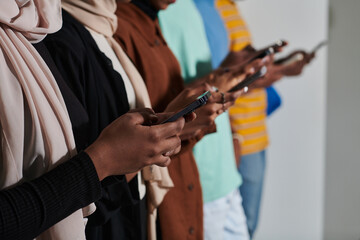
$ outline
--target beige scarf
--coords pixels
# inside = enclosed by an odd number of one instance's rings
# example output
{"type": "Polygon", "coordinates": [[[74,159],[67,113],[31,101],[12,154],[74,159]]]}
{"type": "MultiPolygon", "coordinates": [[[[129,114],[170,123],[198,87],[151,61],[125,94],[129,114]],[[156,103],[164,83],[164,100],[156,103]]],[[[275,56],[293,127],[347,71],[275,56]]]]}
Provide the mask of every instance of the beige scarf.
{"type": "MultiPolygon", "coordinates": [[[[0,131],[0,144],[0,185],[1,189],[11,187],[18,183],[34,179],[75,155],[76,151],[70,120],[63,99],[56,82],[46,64],[30,42],[36,43],[42,40],[49,33],[56,32],[62,25],[60,0],[6,0],[0,2],[0,131]]],[[[40,235],[37,239],[85,239],[83,216],[82,210],[78,210],[40,235]]],[[[91,211],[88,207],[85,211],[91,211]]]]}
{"type": "MultiPolygon", "coordinates": [[[[115,40],[113,36],[117,28],[117,18],[115,14],[117,5],[115,0],[62,0],[63,8],[67,11],[80,22],[87,27],[99,33],[104,35],[113,49],[130,80],[134,88],[138,108],[147,107],[151,107],[150,99],[144,82],[138,71],[120,46],[115,40]]],[[[147,187],[148,209],[149,213],[148,218],[148,239],[156,239],[156,223],[157,207],[159,206],[167,192],[174,186],[168,172],[168,168],[162,168],[154,165],[152,166],[146,167],[141,171],[147,187]]]]}

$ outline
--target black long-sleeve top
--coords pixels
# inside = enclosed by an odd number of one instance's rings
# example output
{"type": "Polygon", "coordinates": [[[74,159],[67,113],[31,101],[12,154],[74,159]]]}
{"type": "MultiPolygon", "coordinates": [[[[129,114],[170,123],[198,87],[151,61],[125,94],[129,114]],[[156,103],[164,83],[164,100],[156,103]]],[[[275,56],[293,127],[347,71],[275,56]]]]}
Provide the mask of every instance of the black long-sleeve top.
{"type": "Polygon", "coordinates": [[[60,165],[51,171],[32,181],[30,181],[16,187],[6,190],[0,191],[0,239],[9,240],[32,239],[53,225],[71,214],[77,210],[88,205],[101,197],[101,186],[94,166],[91,160],[86,153],[82,152],[67,162],[60,165]]]}
{"type": "MultiPolygon", "coordinates": [[[[63,94],[65,89],[70,89],[85,112],[85,117],[80,121],[71,117],[75,114],[71,110],[71,103],[66,103],[72,123],[77,149],[81,150],[85,148],[95,140],[104,128],[117,118],[129,110],[129,106],[125,87],[121,75],[113,69],[112,63],[99,48],[87,29],[68,13],[63,10],[63,28],[56,33],[48,35],[43,41],[52,57],[64,80],[64,89],[59,88],[63,94]]],[[[102,183],[102,198],[95,203],[97,208],[96,212],[90,216],[86,228],[86,239],[139,239],[138,235],[144,232],[140,227],[145,225],[139,221],[143,214],[138,202],[139,198],[137,178],[128,184],[122,176],[116,176],[105,179],[102,183]]],[[[122,161],[120,157],[113,161],[122,161]]]]}
{"type": "MultiPolygon", "coordinates": [[[[91,160],[87,154],[82,152],[67,162],[60,165],[51,171],[34,180],[12,188],[0,191],[0,239],[32,239],[53,225],[71,214],[77,210],[88,205],[101,197],[101,186],[94,166],[91,160]]],[[[51,58],[45,46],[41,43],[34,45],[34,46],[47,64],[56,79],[65,101],[73,124],[79,126],[79,138],[85,131],[82,124],[87,121],[86,114],[77,100],[75,96],[66,85],[51,58]]]]}

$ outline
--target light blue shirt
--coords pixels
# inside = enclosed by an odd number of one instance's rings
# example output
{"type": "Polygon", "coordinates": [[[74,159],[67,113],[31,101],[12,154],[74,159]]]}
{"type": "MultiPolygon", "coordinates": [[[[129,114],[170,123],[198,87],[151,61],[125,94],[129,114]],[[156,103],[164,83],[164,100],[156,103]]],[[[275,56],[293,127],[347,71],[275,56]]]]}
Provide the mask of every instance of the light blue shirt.
{"type": "MultiPolygon", "coordinates": [[[[201,15],[192,0],[179,0],[165,11],[161,11],[159,15],[160,24],[164,36],[169,46],[177,58],[181,66],[184,79],[188,83],[212,70],[212,65],[218,64],[223,60],[217,59],[225,56],[222,52],[216,53],[213,57],[212,55],[201,15]]],[[[199,172],[203,195],[203,199],[205,203],[224,197],[241,185],[241,177],[236,168],[233,146],[231,130],[228,114],[224,113],[216,119],[217,132],[207,135],[199,142],[195,146],[193,151],[197,164],[199,172]]]]}

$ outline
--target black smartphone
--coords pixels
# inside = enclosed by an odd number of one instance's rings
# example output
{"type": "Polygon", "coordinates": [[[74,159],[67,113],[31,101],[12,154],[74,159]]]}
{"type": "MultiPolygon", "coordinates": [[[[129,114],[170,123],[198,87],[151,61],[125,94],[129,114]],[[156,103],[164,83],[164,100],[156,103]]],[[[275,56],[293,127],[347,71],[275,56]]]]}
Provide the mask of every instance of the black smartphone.
{"type": "Polygon", "coordinates": [[[275,53],[279,51],[278,49],[281,47],[286,46],[286,41],[282,40],[278,40],[273,44],[261,51],[255,56],[248,61],[248,63],[250,63],[255,60],[260,59],[261,59],[267,56],[275,53]]]}
{"type": "Polygon", "coordinates": [[[273,45],[269,46],[273,48],[275,53],[279,52],[279,48],[283,47],[287,45],[287,42],[283,40],[280,40],[276,41],[273,45]]]}
{"type": "Polygon", "coordinates": [[[265,58],[265,57],[270,55],[274,53],[275,52],[273,47],[270,47],[260,52],[255,56],[253,57],[247,62],[248,64],[254,61],[255,60],[265,58]]]}
{"type": "Polygon", "coordinates": [[[175,121],[181,117],[182,117],[192,112],[198,108],[206,104],[211,95],[211,91],[207,91],[198,97],[191,103],[184,108],[173,115],[169,118],[160,123],[162,124],[175,121]]]}
{"type": "Polygon", "coordinates": [[[263,66],[259,71],[248,77],[241,82],[237,85],[228,91],[228,92],[232,92],[240,90],[245,87],[249,85],[255,81],[256,80],[262,77],[266,74],[267,70],[266,66],[263,66]]]}
{"type": "MultiPolygon", "coordinates": [[[[281,62],[282,65],[287,66],[299,61],[303,60],[304,59],[304,55],[300,52],[283,62],[281,62]]],[[[323,47],[327,45],[328,43],[328,41],[326,40],[321,42],[317,45],[316,45],[310,53],[314,53],[314,54],[323,47]]]]}
{"type": "Polygon", "coordinates": [[[319,43],[319,44],[315,46],[311,52],[311,53],[315,53],[320,49],[328,44],[328,41],[326,40],[319,43]]]}

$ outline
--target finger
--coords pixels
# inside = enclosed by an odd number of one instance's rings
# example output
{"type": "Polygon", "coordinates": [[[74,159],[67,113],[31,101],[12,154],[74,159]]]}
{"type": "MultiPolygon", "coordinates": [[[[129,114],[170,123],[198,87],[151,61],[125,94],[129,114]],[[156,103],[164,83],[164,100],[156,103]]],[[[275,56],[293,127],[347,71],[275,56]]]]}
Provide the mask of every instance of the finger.
{"type": "MultiPolygon", "coordinates": [[[[199,115],[201,113],[204,115],[208,116],[218,112],[221,108],[222,110],[222,102],[220,103],[213,103],[205,105],[201,110],[203,111],[199,111],[199,115]]],[[[201,117],[203,116],[198,116],[201,117]]]]}
{"type": "Polygon", "coordinates": [[[286,47],[288,45],[288,41],[282,40],[281,41],[281,46],[277,45],[276,44],[274,48],[275,52],[281,52],[285,46],[286,47]]]}
{"type": "Polygon", "coordinates": [[[309,54],[308,53],[306,59],[308,64],[309,63],[310,63],[312,59],[316,58],[315,57],[315,54],[317,53],[313,52],[309,54]]]}
{"type": "Polygon", "coordinates": [[[184,94],[183,98],[191,98],[191,101],[195,95],[199,95],[201,91],[202,93],[204,88],[203,84],[201,84],[190,88],[187,88],[183,90],[184,94]]]}
{"type": "Polygon", "coordinates": [[[210,103],[214,103],[221,102],[222,98],[221,93],[219,92],[213,92],[211,97],[209,99],[207,103],[208,104],[210,103]]]}
{"type": "Polygon", "coordinates": [[[144,115],[143,117],[144,113],[136,112],[130,112],[132,113],[127,113],[120,117],[121,118],[125,118],[127,117],[132,124],[137,125],[142,125],[145,123],[145,119],[144,115]]]}
{"type": "Polygon", "coordinates": [[[210,85],[206,82],[204,82],[200,84],[195,87],[191,88],[189,92],[189,96],[196,97],[203,93],[207,91],[212,91],[212,89],[210,85]]]}
{"type": "Polygon", "coordinates": [[[203,89],[201,90],[206,91],[211,91],[212,89],[211,84],[210,86],[207,82],[203,82],[202,85],[203,89]]]}
{"type": "MultiPolygon", "coordinates": [[[[189,130],[183,133],[181,133],[180,138],[183,140],[188,140],[195,137],[199,135],[202,131],[203,130],[199,129],[199,125],[197,125],[192,128],[190,126],[190,132],[189,130]]],[[[201,127],[203,127],[202,125],[201,127]]]]}
{"type": "Polygon", "coordinates": [[[180,147],[177,147],[173,153],[173,155],[174,155],[178,154],[181,150],[181,145],[178,146],[180,147]]]}
{"type": "Polygon", "coordinates": [[[169,156],[173,155],[178,148],[181,147],[181,141],[179,137],[178,136],[175,136],[165,139],[159,143],[158,144],[158,148],[159,154],[163,155],[164,156],[169,156]]]}
{"type": "Polygon", "coordinates": [[[195,112],[191,112],[191,113],[184,116],[185,120],[185,122],[190,122],[195,120],[197,116],[195,112]]]}
{"type": "Polygon", "coordinates": [[[156,131],[156,134],[154,135],[158,136],[159,139],[164,139],[169,138],[176,135],[180,134],[180,133],[183,128],[185,123],[185,119],[182,117],[177,120],[173,122],[163,123],[165,124],[151,126],[151,131],[156,131]]]}
{"type": "Polygon", "coordinates": [[[150,108],[139,108],[135,109],[131,109],[129,112],[129,113],[133,113],[137,112],[142,113],[155,114],[154,110],[150,108]]]}
{"type": "Polygon", "coordinates": [[[268,60],[269,62],[269,58],[268,56],[262,59],[259,59],[255,60],[249,64],[244,67],[245,71],[243,72],[250,74],[252,74],[257,71],[267,63],[268,60]],[[253,73],[250,73],[251,72],[253,73]]]}
{"type": "Polygon", "coordinates": [[[228,102],[232,102],[236,100],[238,98],[244,93],[244,89],[240,89],[240,90],[234,92],[228,93],[225,95],[226,104],[228,102]]]}
{"type": "Polygon", "coordinates": [[[171,162],[171,158],[167,156],[159,155],[161,156],[159,156],[154,159],[154,163],[152,164],[154,164],[161,167],[165,167],[169,166],[171,162]]]}
{"type": "Polygon", "coordinates": [[[178,149],[177,147],[176,149],[174,149],[165,153],[164,155],[163,153],[163,156],[170,157],[174,154],[175,150],[178,149]]]}
{"type": "Polygon", "coordinates": [[[230,107],[234,105],[235,101],[230,101],[226,103],[223,105],[223,110],[225,111],[229,109],[230,107]]]}
{"type": "Polygon", "coordinates": [[[163,112],[161,113],[156,113],[156,114],[158,118],[157,122],[155,123],[158,124],[164,121],[169,118],[176,113],[172,112],[163,112]]]}
{"type": "Polygon", "coordinates": [[[254,68],[250,68],[250,69],[245,70],[245,72],[240,74],[234,75],[230,82],[231,83],[227,85],[231,87],[228,90],[234,87],[244,80],[245,80],[246,76],[249,75],[253,74],[255,72],[254,68]]]}
{"type": "Polygon", "coordinates": [[[137,119],[142,122],[141,123],[137,122],[134,124],[149,125],[156,123],[158,118],[154,111],[152,109],[148,108],[143,108],[141,109],[134,109],[129,111],[130,114],[135,114],[137,117],[137,114],[139,114],[144,118],[142,119],[137,119]]]}
{"type": "Polygon", "coordinates": [[[291,55],[295,55],[300,53],[301,54],[305,57],[307,55],[306,51],[302,50],[296,50],[298,51],[294,51],[291,55]]]}

